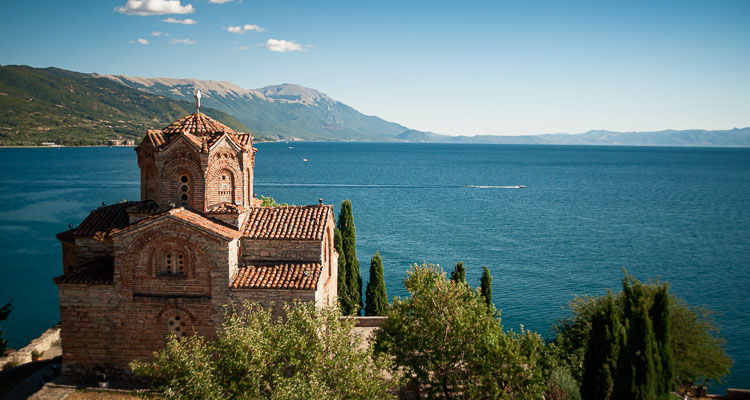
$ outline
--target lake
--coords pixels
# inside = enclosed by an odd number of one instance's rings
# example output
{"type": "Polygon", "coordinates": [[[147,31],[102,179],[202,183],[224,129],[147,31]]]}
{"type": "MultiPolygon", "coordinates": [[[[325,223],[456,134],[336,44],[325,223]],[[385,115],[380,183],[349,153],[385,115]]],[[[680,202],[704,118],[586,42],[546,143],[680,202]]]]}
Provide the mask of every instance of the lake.
{"type": "MultiPolygon", "coordinates": [[[[493,272],[493,299],[502,312],[504,327],[517,329],[521,324],[548,337],[554,320],[564,315],[562,307],[576,294],[603,295],[609,287],[619,289],[623,267],[641,280],[657,279],[670,282],[672,291],[690,304],[703,305],[720,313],[715,317],[728,341],[728,352],[736,363],[727,386],[750,387],[750,308],[746,299],[750,282],[750,149],[698,148],[363,143],[289,143],[257,143],[255,192],[291,204],[316,204],[319,197],[337,206],[348,197],[353,203],[361,271],[366,285],[370,259],[378,249],[382,255],[388,296],[405,296],[402,282],[409,264],[426,262],[439,263],[449,271],[457,261],[465,261],[468,283],[478,287],[483,264],[493,272]]],[[[0,304],[14,298],[15,310],[2,326],[11,347],[21,347],[59,320],[56,286],[50,281],[62,271],[60,245],[54,235],[80,223],[99,204],[139,199],[139,175],[133,148],[0,148],[0,304]]]]}

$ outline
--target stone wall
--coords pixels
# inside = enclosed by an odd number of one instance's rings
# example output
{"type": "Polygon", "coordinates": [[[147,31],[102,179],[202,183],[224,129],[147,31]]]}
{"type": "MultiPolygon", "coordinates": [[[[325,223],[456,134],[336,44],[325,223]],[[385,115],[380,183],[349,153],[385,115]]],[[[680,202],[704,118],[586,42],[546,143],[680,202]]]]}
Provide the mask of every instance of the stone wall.
{"type": "Polygon", "coordinates": [[[244,301],[256,302],[265,308],[271,309],[273,315],[281,315],[285,303],[292,302],[296,300],[307,302],[315,302],[317,293],[313,291],[280,289],[231,289],[230,291],[233,304],[240,304],[244,301]]]}
{"type": "Polygon", "coordinates": [[[259,240],[242,238],[242,258],[245,263],[252,264],[256,261],[285,261],[292,260],[296,261],[321,262],[321,242],[313,240],[259,240]]]}

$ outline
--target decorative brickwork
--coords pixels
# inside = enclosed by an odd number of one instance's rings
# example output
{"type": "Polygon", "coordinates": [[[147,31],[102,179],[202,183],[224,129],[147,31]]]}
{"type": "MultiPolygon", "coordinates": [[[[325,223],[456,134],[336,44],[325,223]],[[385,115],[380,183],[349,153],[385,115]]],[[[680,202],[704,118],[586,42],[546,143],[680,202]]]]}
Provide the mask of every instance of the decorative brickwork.
{"type": "Polygon", "coordinates": [[[255,301],[277,312],[284,303],[295,300],[314,302],[319,305],[337,304],[337,255],[332,242],[334,221],[332,207],[322,205],[275,208],[259,208],[253,194],[253,173],[255,154],[250,134],[240,133],[198,112],[175,122],[162,130],[149,130],[136,150],[141,174],[141,201],[120,203],[95,209],[78,227],[57,235],[63,246],[63,275],[54,279],[59,289],[64,373],[128,373],[127,364],[134,359],[147,360],[166,343],[167,335],[185,336],[195,333],[211,338],[222,324],[226,305],[240,303],[244,300],[255,301]]]}

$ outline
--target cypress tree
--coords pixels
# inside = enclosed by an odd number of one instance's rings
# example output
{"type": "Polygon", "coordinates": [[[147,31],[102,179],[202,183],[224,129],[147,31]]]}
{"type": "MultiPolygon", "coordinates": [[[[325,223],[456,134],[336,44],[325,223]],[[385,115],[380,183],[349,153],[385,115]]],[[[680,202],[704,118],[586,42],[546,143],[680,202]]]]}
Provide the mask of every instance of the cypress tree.
{"type": "Polygon", "coordinates": [[[608,400],[612,398],[617,370],[617,362],[622,333],[622,327],[613,297],[610,294],[600,308],[594,315],[584,358],[584,373],[581,388],[582,400],[608,400]]]}
{"type": "Polygon", "coordinates": [[[365,316],[381,316],[385,315],[388,303],[384,279],[384,275],[382,263],[382,258],[377,250],[375,256],[372,258],[370,266],[370,278],[366,290],[366,299],[365,316]]]}
{"type": "Polygon", "coordinates": [[[349,292],[347,286],[347,272],[346,257],[343,248],[343,242],[340,230],[337,226],[334,230],[334,247],[339,254],[338,263],[338,277],[337,281],[338,285],[338,300],[341,311],[343,315],[350,315],[352,311],[352,308],[349,301],[349,292]]]}
{"type": "Polygon", "coordinates": [[[454,269],[451,274],[451,281],[455,283],[456,282],[461,282],[466,283],[464,262],[457,262],[457,263],[454,269]]]}
{"type": "Polygon", "coordinates": [[[492,282],[492,278],[489,270],[487,266],[483,266],[483,273],[481,279],[481,288],[480,286],[481,293],[487,306],[490,307],[492,303],[492,288],[491,286],[492,282]]]}
{"type": "Polygon", "coordinates": [[[656,390],[657,398],[664,399],[668,399],[672,388],[673,372],[673,357],[669,334],[670,328],[669,303],[669,294],[667,285],[665,284],[658,287],[656,291],[650,313],[650,317],[652,322],[658,356],[654,360],[659,364],[654,366],[657,372],[656,383],[656,390]]]}
{"type": "Polygon", "coordinates": [[[348,295],[348,301],[352,308],[348,314],[351,315],[359,315],[363,306],[362,295],[362,283],[356,251],[356,233],[353,219],[352,202],[347,199],[342,202],[337,225],[341,233],[343,248],[346,260],[346,284],[348,295]]]}
{"type": "Polygon", "coordinates": [[[637,400],[647,400],[656,398],[655,385],[656,381],[654,359],[657,355],[655,350],[656,344],[651,321],[649,317],[647,301],[641,284],[637,280],[631,284],[632,278],[627,274],[623,280],[624,306],[624,314],[630,317],[627,321],[627,336],[626,345],[618,360],[618,378],[615,385],[618,398],[637,400]]]}

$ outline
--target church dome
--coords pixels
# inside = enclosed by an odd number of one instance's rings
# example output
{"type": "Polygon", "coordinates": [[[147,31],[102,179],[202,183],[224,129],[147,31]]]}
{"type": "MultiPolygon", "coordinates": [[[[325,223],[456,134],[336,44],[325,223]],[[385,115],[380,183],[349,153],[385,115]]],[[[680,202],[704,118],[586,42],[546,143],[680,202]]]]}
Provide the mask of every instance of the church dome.
{"type": "Polygon", "coordinates": [[[186,133],[198,136],[210,136],[217,133],[237,134],[237,132],[231,128],[197,111],[196,113],[188,115],[174,122],[161,130],[165,135],[170,136],[173,134],[186,133]]]}

